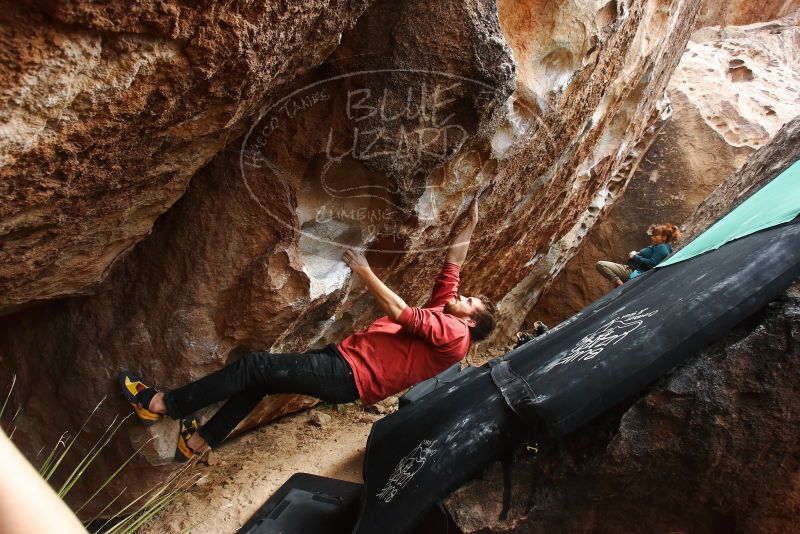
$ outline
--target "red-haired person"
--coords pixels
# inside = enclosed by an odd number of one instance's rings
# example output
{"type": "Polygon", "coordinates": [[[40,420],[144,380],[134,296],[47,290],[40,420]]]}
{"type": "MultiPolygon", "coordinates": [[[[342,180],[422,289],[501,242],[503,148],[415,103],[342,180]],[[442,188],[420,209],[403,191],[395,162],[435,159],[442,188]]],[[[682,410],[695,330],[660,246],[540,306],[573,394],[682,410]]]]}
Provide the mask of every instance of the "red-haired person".
{"type": "Polygon", "coordinates": [[[651,237],[651,244],[637,252],[633,251],[629,252],[629,259],[626,265],[607,261],[598,261],[595,266],[601,274],[618,286],[631,279],[656,266],[672,252],[672,245],[676,243],[680,237],[680,230],[676,225],[669,223],[653,225],[648,231],[651,237]]]}

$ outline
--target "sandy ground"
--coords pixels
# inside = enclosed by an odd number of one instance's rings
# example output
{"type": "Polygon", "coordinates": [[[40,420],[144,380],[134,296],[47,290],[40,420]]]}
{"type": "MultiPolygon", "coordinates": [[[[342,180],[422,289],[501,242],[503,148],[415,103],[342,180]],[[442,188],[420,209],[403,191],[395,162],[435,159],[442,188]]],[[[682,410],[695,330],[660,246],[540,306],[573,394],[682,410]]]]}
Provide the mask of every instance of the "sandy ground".
{"type": "Polygon", "coordinates": [[[209,464],[199,463],[191,470],[205,477],[190,492],[180,497],[139,531],[146,534],[190,532],[194,534],[220,534],[235,533],[268,498],[295,472],[304,472],[362,483],[362,465],[367,438],[372,424],[383,416],[367,412],[360,404],[349,404],[338,407],[326,406],[287,416],[266,426],[230,440],[211,453],[209,464]],[[332,419],[320,427],[312,424],[315,412],[329,415],[332,419]]]}

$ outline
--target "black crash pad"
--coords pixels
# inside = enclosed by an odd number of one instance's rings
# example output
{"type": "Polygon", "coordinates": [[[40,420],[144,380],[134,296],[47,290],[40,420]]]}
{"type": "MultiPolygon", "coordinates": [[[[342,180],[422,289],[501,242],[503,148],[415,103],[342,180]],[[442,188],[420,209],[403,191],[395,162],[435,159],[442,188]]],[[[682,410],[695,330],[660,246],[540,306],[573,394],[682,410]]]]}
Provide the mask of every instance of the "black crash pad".
{"type": "Polygon", "coordinates": [[[239,531],[239,534],[341,534],[351,531],[357,515],[362,485],[320,476],[303,473],[297,473],[288,479],[239,531]]]}

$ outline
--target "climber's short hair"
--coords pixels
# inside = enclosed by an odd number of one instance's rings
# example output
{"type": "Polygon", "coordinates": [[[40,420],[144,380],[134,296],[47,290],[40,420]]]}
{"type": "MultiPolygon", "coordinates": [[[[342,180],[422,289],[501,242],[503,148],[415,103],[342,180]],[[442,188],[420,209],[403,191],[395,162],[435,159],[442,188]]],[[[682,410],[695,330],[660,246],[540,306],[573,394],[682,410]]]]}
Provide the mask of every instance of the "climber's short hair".
{"type": "Polygon", "coordinates": [[[487,297],[483,295],[476,295],[484,305],[483,310],[475,313],[471,318],[476,322],[475,326],[469,327],[471,338],[473,342],[478,342],[486,339],[496,326],[496,321],[495,316],[496,312],[496,308],[493,302],[487,297]]]}

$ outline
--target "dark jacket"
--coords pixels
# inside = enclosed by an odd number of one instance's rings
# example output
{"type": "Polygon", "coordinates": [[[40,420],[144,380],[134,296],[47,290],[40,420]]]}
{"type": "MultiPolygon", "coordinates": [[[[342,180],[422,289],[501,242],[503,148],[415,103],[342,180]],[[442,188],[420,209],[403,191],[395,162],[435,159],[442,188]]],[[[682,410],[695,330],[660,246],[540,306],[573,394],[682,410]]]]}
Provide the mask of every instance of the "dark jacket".
{"type": "Polygon", "coordinates": [[[656,266],[672,252],[670,245],[666,243],[655,245],[651,245],[640,250],[637,255],[633,256],[628,262],[629,265],[641,271],[646,271],[656,266]]]}

